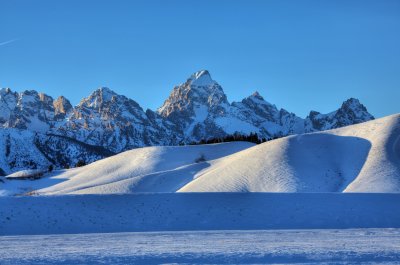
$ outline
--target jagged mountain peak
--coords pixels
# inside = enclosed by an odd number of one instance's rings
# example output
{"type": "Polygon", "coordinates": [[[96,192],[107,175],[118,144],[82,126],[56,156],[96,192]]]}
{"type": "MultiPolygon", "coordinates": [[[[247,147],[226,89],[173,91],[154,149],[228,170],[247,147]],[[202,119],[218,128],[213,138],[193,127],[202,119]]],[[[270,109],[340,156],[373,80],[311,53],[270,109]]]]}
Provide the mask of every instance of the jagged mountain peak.
{"type": "Polygon", "coordinates": [[[263,105],[267,105],[270,107],[274,107],[272,108],[276,109],[276,106],[266,101],[257,90],[254,93],[247,97],[242,100],[242,103],[246,105],[250,105],[255,107],[259,107],[263,105]]]}
{"type": "Polygon", "coordinates": [[[311,111],[309,115],[306,119],[306,124],[311,124],[311,129],[307,129],[306,131],[314,131],[325,130],[329,129],[338,128],[348,125],[355,124],[375,119],[367,110],[365,106],[356,98],[350,98],[342,103],[341,107],[337,110],[327,114],[322,114],[316,111],[311,111]]]}
{"type": "Polygon", "coordinates": [[[81,102],[77,105],[80,106],[84,106],[93,108],[97,108],[102,106],[105,102],[109,102],[110,101],[116,96],[121,96],[109,88],[107,87],[100,87],[94,91],[87,97],[81,100],[81,102]]]}
{"type": "Polygon", "coordinates": [[[158,109],[158,113],[164,117],[168,117],[172,114],[174,117],[176,113],[179,117],[183,113],[184,117],[190,115],[183,112],[189,112],[193,114],[195,108],[202,108],[211,109],[218,108],[218,106],[228,106],[229,104],[226,96],[221,86],[211,78],[211,76],[207,70],[201,70],[191,75],[186,82],[178,86],[174,87],[168,99],[164,102],[163,106],[158,109]]]}
{"type": "Polygon", "coordinates": [[[58,119],[63,118],[64,118],[67,113],[73,109],[73,107],[68,99],[67,100],[64,96],[60,96],[55,100],[53,101],[53,105],[55,112],[55,114],[58,119]]]}
{"type": "Polygon", "coordinates": [[[350,98],[343,102],[341,108],[345,108],[354,110],[358,110],[367,111],[366,107],[357,99],[355,98],[350,98]]]}
{"type": "Polygon", "coordinates": [[[258,91],[256,91],[249,97],[253,97],[261,100],[265,100],[264,99],[260,94],[258,91]]]}
{"type": "Polygon", "coordinates": [[[2,95],[12,93],[12,90],[9,88],[1,88],[0,91],[0,95],[2,95]]]}
{"type": "Polygon", "coordinates": [[[339,120],[339,126],[343,126],[343,124],[347,124],[349,120],[353,123],[352,124],[374,119],[374,117],[369,113],[367,109],[358,99],[354,98],[349,98],[348,100],[344,101],[342,105],[338,110],[336,114],[336,115],[339,120]]]}
{"type": "Polygon", "coordinates": [[[178,86],[173,90],[181,88],[181,90],[186,90],[188,95],[191,96],[208,97],[216,94],[223,95],[226,97],[224,92],[222,88],[216,81],[212,79],[210,73],[206,70],[201,70],[192,74],[183,85],[178,86]]]}
{"type": "Polygon", "coordinates": [[[52,97],[44,93],[40,93],[35,90],[26,90],[18,94],[19,100],[19,105],[24,106],[30,105],[33,107],[38,104],[47,109],[49,109],[52,107],[53,99],[52,97]]]}
{"type": "Polygon", "coordinates": [[[210,74],[208,70],[201,70],[194,73],[189,77],[188,81],[191,85],[200,86],[207,86],[214,85],[216,82],[212,79],[210,74]]]}
{"type": "Polygon", "coordinates": [[[99,96],[103,98],[103,100],[112,100],[110,99],[114,96],[118,96],[120,94],[118,94],[114,91],[111,89],[107,87],[100,87],[94,91],[89,97],[92,96],[99,96]]]}

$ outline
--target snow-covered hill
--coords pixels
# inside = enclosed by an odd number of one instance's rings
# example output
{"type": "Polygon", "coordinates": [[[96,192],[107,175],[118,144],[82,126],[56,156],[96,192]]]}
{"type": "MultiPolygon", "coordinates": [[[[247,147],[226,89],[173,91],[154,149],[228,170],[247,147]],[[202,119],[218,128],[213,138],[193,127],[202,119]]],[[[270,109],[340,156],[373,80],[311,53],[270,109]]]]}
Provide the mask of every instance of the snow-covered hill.
{"type": "MultiPolygon", "coordinates": [[[[221,86],[213,79],[208,71],[202,70],[191,75],[184,83],[174,87],[169,97],[157,111],[145,110],[135,101],[117,93],[106,87],[101,87],[80,101],[74,108],[67,99],[61,96],[55,99],[48,95],[31,90],[18,93],[6,88],[0,90],[0,131],[7,129],[21,130],[15,134],[39,135],[42,149],[54,149],[53,143],[56,136],[60,146],[68,146],[72,139],[76,144],[94,149],[103,148],[110,154],[117,153],[139,147],[175,145],[212,138],[224,137],[228,134],[239,133],[244,134],[257,133],[260,138],[271,138],[307,132],[326,130],[367,121],[374,118],[358,100],[352,98],[345,101],[339,109],[327,114],[311,111],[309,116],[304,119],[297,116],[268,102],[257,92],[239,102],[229,102],[221,86]]],[[[27,150],[35,147],[29,145],[18,150],[17,156],[26,157],[25,169],[41,169],[45,165],[52,165],[58,169],[76,164],[75,160],[66,155],[58,155],[63,159],[54,161],[55,156],[40,158],[27,150]]],[[[22,168],[6,161],[0,161],[0,172],[11,173],[22,168]]],[[[77,152],[83,148],[77,148],[76,155],[83,159],[87,154],[77,152]]],[[[86,158],[85,163],[92,162],[93,158],[86,158]]],[[[58,148],[57,152],[62,153],[62,148],[58,148]]],[[[4,144],[0,149],[7,149],[4,144]]]]}
{"type": "Polygon", "coordinates": [[[291,192],[400,192],[400,114],[390,116],[360,124],[323,132],[290,136],[265,143],[213,162],[211,166],[205,169],[195,176],[197,178],[178,191],[188,192],[207,191],[216,191],[291,192]]]}
{"type": "Polygon", "coordinates": [[[54,172],[39,180],[31,181],[6,180],[0,187],[4,195],[19,194],[29,192],[42,195],[69,194],[125,194],[143,192],[396,192],[400,192],[400,114],[328,131],[289,136],[257,145],[244,142],[237,142],[207,145],[171,147],[150,147],[134,149],[93,163],[84,167],[54,172]]]}
{"type": "Polygon", "coordinates": [[[5,183],[0,183],[0,195],[24,194],[34,191],[34,193],[50,195],[75,193],[84,194],[103,194],[149,192],[175,192],[193,179],[196,173],[210,165],[206,160],[213,160],[227,156],[255,145],[244,141],[218,144],[190,146],[168,147],[148,147],[131,150],[93,163],[83,167],[66,170],[54,171],[41,179],[33,181],[29,180],[10,180],[4,179],[5,183]]]}

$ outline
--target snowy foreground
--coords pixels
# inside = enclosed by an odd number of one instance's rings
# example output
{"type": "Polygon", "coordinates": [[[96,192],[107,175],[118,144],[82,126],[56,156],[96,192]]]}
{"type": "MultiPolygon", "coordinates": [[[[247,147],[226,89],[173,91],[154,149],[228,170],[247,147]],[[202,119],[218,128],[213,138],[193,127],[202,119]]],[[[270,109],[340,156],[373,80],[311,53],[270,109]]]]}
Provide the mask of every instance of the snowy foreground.
{"type": "Polygon", "coordinates": [[[138,264],[182,263],[189,264],[195,263],[241,264],[269,263],[324,264],[397,264],[400,260],[400,229],[351,229],[347,230],[282,230],[232,231],[165,232],[90,234],[51,235],[41,236],[0,236],[0,264],[138,264]]]}
{"type": "Polygon", "coordinates": [[[20,197],[0,197],[0,235],[57,234],[158,231],[224,230],[298,229],[322,229],[365,228],[400,228],[400,194],[346,193],[159,193],[157,194],[98,195],[83,195],[20,197]]]}

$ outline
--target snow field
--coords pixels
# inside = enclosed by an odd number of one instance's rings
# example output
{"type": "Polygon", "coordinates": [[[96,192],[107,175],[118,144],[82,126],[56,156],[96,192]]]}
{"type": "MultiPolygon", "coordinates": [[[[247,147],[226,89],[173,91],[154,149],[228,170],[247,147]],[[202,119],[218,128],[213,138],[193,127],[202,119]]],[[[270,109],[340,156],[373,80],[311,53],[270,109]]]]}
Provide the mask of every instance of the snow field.
{"type": "Polygon", "coordinates": [[[400,194],[344,193],[153,193],[128,195],[88,195],[0,197],[0,235],[48,234],[150,231],[226,230],[292,229],[332,229],[355,228],[400,228],[400,216],[398,208],[400,204],[400,194]]]}

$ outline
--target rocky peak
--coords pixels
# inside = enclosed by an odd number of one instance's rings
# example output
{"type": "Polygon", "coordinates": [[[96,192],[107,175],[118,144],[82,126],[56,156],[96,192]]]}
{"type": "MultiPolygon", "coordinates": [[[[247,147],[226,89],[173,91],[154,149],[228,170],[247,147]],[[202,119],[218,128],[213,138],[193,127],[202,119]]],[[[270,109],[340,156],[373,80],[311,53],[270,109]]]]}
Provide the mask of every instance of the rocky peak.
{"type": "Polygon", "coordinates": [[[74,109],[74,113],[71,119],[79,119],[83,118],[88,119],[94,119],[99,118],[104,121],[108,120],[111,122],[121,122],[126,123],[127,121],[131,122],[145,119],[145,114],[143,110],[137,102],[122,95],[118,94],[112,90],[106,87],[101,87],[93,92],[87,97],[82,100],[74,109]]]}
{"type": "Polygon", "coordinates": [[[354,98],[350,98],[342,103],[341,109],[349,111],[350,110],[354,112],[367,112],[367,111],[366,107],[362,104],[361,104],[359,100],[354,98]]]}
{"type": "Polygon", "coordinates": [[[9,88],[1,88],[0,91],[0,96],[7,94],[13,93],[11,89],[9,88]]]}
{"type": "Polygon", "coordinates": [[[309,115],[306,119],[305,123],[311,125],[311,128],[307,129],[307,131],[315,131],[326,130],[345,126],[359,123],[367,121],[374,119],[374,118],[367,110],[365,106],[361,104],[359,100],[354,98],[350,98],[342,103],[341,107],[337,110],[327,114],[322,114],[315,111],[311,111],[309,115]]]}
{"type": "Polygon", "coordinates": [[[112,100],[114,96],[118,96],[118,94],[107,87],[100,87],[89,95],[89,96],[83,99],[79,104],[79,106],[83,106],[93,108],[101,108],[104,103],[112,100]]]}
{"type": "Polygon", "coordinates": [[[56,100],[53,101],[53,105],[56,117],[58,118],[56,119],[63,118],[64,118],[67,113],[71,111],[73,107],[72,106],[69,100],[67,99],[63,96],[59,96],[56,100]]]}
{"type": "Polygon", "coordinates": [[[39,99],[42,103],[46,105],[51,106],[53,102],[53,98],[44,93],[38,93],[39,99]]]}
{"type": "Polygon", "coordinates": [[[177,114],[179,112],[187,116],[186,112],[193,112],[195,108],[205,108],[209,110],[229,105],[227,98],[221,86],[211,78],[211,76],[207,70],[201,70],[191,75],[186,82],[178,86],[174,87],[168,99],[164,102],[163,106],[158,109],[158,112],[161,116],[166,117],[177,114]]]}
{"type": "Polygon", "coordinates": [[[254,98],[259,100],[264,101],[264,98],[260,95],[258,91],[256,91],[248,98],[254,98]]]}
{"type": "Polygon", "coordinates": [[[22,110],[26,110],[32,112],[29,114],[32,114],[37,111],[44,110],[52,111],[53,109],[53,98],[44,93],[38,93],[37,91],[33,90],[26,90],[19,94],[18,105],[18,107],[22,110]]]}
{"type": "MultiPolygon", "coordinates": [[[[10,88],[4,88],[0,89],[0,106],[3,105],[8,107],[6,108],[12,108],[16,107],[17,102],[18,98],[18,94],[17,92],[13,92],[10,88]]],[[[1,112],[0,114],[1,116],[1,112]]]]}
{"type": "Polygon", "coordinates": [[[354,124],[374,119],[374,117],[368,112],[366,107],[362,104],[361,104],[359,100],[354,98],[349,98],[351,99],[346,100],[342,105],[337,111],[335,115],[335,116],[338,120],[338,127],[343,126],[349,125],[350,124],[354,124]]]}
{"type": "Polygon", "coordinates": [[[194,86],[208,86],[213,85],[216,83],[211,77],[210,73],[206,70],[202,70],[197,72],[196,72],[190,76],[187,82],[194,86]]]}
{"type": "Polygon", "coordinates": [[[249,111],[254,113],[258,115],[260,118],[270,120],[268,121],[273,121],[277,119],[278,118],[277,116],[279,111],[276,107],[276,106],[264,100],[264,98],[258,93],[260,92],[255,91],[254,93],[241,101],[241,104],[235,103],[231,104],[237,107],[241,108],[245,107],[245,108],[249,109],[249,111]]]}

